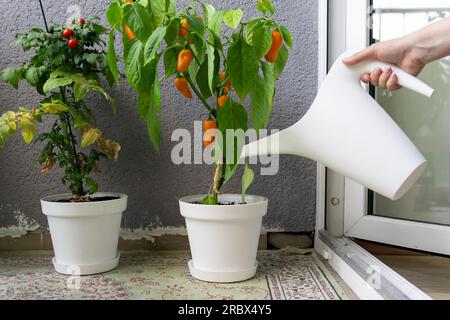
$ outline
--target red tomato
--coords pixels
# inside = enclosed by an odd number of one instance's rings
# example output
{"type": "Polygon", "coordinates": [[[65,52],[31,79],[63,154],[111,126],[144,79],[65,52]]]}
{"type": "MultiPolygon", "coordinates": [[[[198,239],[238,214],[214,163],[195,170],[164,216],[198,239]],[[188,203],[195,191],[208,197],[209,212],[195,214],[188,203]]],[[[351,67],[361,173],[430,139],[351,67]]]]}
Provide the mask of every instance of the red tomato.
{"type": "Polygon", "coordinates": [[[62,34],[64,38],[69,39],[73,36],[74,33],[72,29],[67,28],[67,29],[64,30],[62,34]]]}
{"type": "Polygon", "coordinates": [[[81,18],[79,20],[79,24],[83,25],[84,23],[85,25],[85,19],[81,18]]]}
{"type": "Polygon", "coordinates": [[[76,39],[73,39],[69,40],[67,44],[68,44],[69,47],[73,49],[77,48],[79,44],[77,40],[76,39]]]}

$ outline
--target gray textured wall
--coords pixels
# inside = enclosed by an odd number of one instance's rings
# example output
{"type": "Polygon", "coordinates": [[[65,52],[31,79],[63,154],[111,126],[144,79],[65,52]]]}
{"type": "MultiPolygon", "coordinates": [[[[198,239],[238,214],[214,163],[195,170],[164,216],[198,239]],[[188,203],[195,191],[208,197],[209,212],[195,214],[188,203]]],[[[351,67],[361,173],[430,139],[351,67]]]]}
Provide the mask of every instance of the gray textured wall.
{"type": "MultiPolygon", "coordinates": [[[[93,97],[89,99],[98,118],[98,125],[107,136],[121,143],[122,149],[120,160],[116,163],[102,162],[102,174],[99,180],[101,191],[120,191],[129,195],[129,206],[124,216],[123,226],[129,228],[179,227],[184,223],[178,211],[177,197],[205,192],[212,178],[212,168],[203,165],[175,166],[170,162],[170,152],[174,144],[170,140],[171,132],[176,128],[193,129],[193,121],[200,119],[203,110],[195,99],[189,103],[174,90],[170,82],[163,84],[162,113],[162,148],[160,157],[154,154],[147,138],[145,126],[137,115],[135,94],[126,82],[122,81],[120,89],[111,89],[112,95],[117,98],[120,106],[116,119],[111,115],[109,107],[101,98],[93,97]]],[[[278,10],[276,19],[292,31],[295,43],[285,72],[278,82],[273,116],[269,128],[284,128],[292,124],[303,115],[311,104],[317,88],[317,2],[313,0],[275,0],[278,10]]],[[[37,153],[38,147],[25,147],[19,135],[7,141],[7,147],[0,151],[0,227],[15,225],[18,218],[25,216],[35,220],[42,228],[47,226],[45,217],[41,214],[39,200],[43,196],[67,192],[59,182],[60,176],[57,170],[41,178],[38,165],[31,162],[37,153]]],[[[315,165],[312,161],[284,155],[280,161],[280,170],[277,176],[257,176],[255,185],[250,189],[250,193],[267,196],[270,200],[268,214],[265,219],[265,227],[273,230],[296,231],[313,231],[315,219],[315,165]]],[[[15,1],[1,0],[0,21],[0,69],[20,63],[25,57],[18,48],[9,48],[16,32],[27,31],[31,26],[43,26],[37,0],[15,1]]],[[[69,5],[78,4],[85,16],[96,15],[104,19],[109,0],[44,0],[49,23],[63,23],[66,19],[66,10],[69,5]]],[[[17,91],[0,80],[0,112],[22,106],[34,107],[41,98],[23,83],[17,91]]],[[[218,8],[242,7],[247,16],[257,14],[254,8],[255,0],[241,0],[223,1],[213,0],[209,1],[218,8]]],[[[239,193],[241,179],[237,177],[227,186],[225,191],[239,193]]],[[[179,2],[179,7],[186,4],[188,0],[179,2]]]]}

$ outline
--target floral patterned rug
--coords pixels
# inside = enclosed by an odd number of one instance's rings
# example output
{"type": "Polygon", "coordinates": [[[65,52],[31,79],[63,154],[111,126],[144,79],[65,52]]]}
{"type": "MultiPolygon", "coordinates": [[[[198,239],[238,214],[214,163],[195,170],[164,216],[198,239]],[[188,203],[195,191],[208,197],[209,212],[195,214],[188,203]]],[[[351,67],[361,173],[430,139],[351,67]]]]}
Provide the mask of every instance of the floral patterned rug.
{"type": "Polygon", "coordinates": [[[206,299],[297,300],[325,300],[348,299],[326,267],[311,251],[296,252],[282,250],[280,251],[261,251],[258,256],[259,266],[258,273],[253,279],[239,283],[227,284],[208,283],[197,280],[190,276],[187,265],[189,254],[185,252],[122,251],[119,267],[105,274],[79,277],[68,277],[55,272],[51,263],[52,253],[47,251],[19,252],[0,252],[0,299],[191,299],[202,300],[206,299]]]}

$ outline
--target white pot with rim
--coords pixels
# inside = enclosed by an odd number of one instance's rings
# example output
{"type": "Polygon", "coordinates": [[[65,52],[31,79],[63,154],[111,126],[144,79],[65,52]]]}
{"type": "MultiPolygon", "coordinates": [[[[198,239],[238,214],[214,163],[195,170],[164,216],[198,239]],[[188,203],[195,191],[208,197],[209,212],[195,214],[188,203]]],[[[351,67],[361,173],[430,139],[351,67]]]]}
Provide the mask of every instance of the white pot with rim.
{"type": "Polygon", "coordinates": [[[42,211],[47,217],[55,255],[53,262],[56,272],[71,275],[85,275],[105,272],[113,269],[118,265],[119,257],[117,251],[122,214],[127,205],[127,195],[118,193],[97,193],[91,196],[91,199],[108,197],[113,199],[99,201],[79,202],[67,202],[73,195],[65,194],[46,197],[41,200],[42,211]]]}
{"type": "Polygon", "coordinates": [[[181,216],[185,217],[192,258],[188,264],[192,276],[200,280],[212,282],[237,282],[252,278],[256,273],[258,264],[256,258],[263,216],[267,213],[268,199],[261,196],[245,195],[246,204],[241,204],[241,195],[224,194],[218,196],[218,201],[225,205],[204,205],[199,203],[206,195],[188,196],[179,200],[181,216]]]}

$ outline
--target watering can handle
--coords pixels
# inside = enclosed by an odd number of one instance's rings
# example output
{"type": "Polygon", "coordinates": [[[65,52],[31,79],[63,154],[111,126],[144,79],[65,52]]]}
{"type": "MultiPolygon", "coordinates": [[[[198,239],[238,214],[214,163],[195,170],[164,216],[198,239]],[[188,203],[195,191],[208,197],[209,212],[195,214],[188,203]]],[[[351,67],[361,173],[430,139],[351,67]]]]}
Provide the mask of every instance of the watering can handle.
{"type": "Polygon", "coordinates": [[[398,84],[404,87],[414,91],[425,96],[429,98],[433,95],[434,89],[430,87],[419,79],[397,67],[393,65],[374,60],[371,61],[363,62],[353,67],[352,68],[359,76],[364,73],[369,73],[373,71],[377,66],[383,69],[387,67],[391,67],[393,71],[398,77],[398,84]]]}

